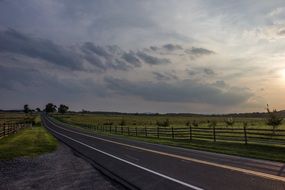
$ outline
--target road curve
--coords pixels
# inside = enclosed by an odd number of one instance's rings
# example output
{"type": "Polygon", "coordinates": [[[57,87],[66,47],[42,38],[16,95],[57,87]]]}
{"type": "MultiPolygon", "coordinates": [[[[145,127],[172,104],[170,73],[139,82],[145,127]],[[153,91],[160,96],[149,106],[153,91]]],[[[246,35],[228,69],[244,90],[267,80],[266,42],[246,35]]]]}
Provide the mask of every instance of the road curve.
{"type": "Polygon", "coordinates": [[[251,159],[206,152],[153,144],[115,137],[92,134],[70,126],[70,125],[55,121],[43,116],[42,118],[43,124],[53,135],[86,157],[116,176],[130,188],[135,189],[172,189],[217,190],[227,189],[225,190],[234,190],[238,189],[249,190],[255,189],[262,190],[285,190],[285,164],[283,163],[251,159]]]}

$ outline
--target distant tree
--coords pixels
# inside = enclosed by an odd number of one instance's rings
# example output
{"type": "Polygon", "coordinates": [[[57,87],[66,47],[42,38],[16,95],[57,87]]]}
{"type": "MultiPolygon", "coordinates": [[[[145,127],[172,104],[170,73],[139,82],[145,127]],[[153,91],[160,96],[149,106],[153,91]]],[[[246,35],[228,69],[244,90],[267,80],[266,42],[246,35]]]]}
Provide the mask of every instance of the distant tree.
{"type": "Polygon", "coordinates": [[[56,112],[57,108],[57,106],[51,103],[48,103],[45,108],[45,110],[47,113],[51,113],[56,112]]]}
{"type": "Polygon", "coordinates": [[[125,119],[124,121],[124,117],[120,122],[119,125],[121,126],[125,126],[126,124],[125,119]]]}
{"type": "Polygon", "coordinates": [[[245,129],[248,125],[248,122],[246,121],[243,122],[243,126],[245,129]]]}
{"type": "Polygon", "coordinates": [[[195,120],[193,120],[191,124],[193,125],[191,126],[198,127],[199,125],[199,123],[195,120]]]}
{"type": "Polygon", "coordinates": [[[30,112],[30,108],[29,108],[28,104],[25,104],[24,107],[24,113],[28,114],[30,112]]]}
{"type": "Polygon", "coordinates": [[[58,112],[62,114],[66,113],[68,111],[69,107],[63,104],[60,104],[59,109],[58,107],[58,112]]]}
{"type": "Polygon", "coordinates": [[[189,127],[191,126],[191,122],[189,121],[188,121],[184,124],[189,127]]]}
{"type": "Polygon", "coordinates": [[[229,126],[233,127],[234,126],[235,120],[231,117],[224,120],[224,121],[226,125],[226,127],[230,127],[229,126]]]}
{"type": "Polygon", "coordinates": [[[166,127],[170,126],[170,124],[169,119],[167,119],[163,121],[156,121],[156,125],[159,126],[166,127]]]}
{"type": "Polygon", "coordinates": [[[36,109],[37,112],[41,112],[41,109],[40,108],[36,108],[36,109]]]}
{"type": "Polygon", "coordinates": [[[208,126],[212,128],[216,127],[217,123],[217,121],[209,121],[208,124],[208,126]]]}
{"type": "Polygon", "coordinates": [[[279,117],[277,113],[278,113],[276,109],[274,109],[271,111],[268,104],[267,103],[267,108],[266,108],[268,115],[268,117],[266,119],[266,124],[270,126],[272,126],[273,132],[273,134],[275,134],[277,127],[282,124],[282,122],[283,118],[279,117]]]}

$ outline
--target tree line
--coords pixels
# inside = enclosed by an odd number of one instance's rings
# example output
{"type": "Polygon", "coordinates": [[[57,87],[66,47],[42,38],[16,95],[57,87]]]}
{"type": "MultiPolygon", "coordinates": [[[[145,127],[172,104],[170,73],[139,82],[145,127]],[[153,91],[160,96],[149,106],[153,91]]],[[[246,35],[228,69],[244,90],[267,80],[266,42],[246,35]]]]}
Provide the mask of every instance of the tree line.
{"type": "Polygon", "coordinates": [[[42,111],[40,108],[36,108],[34,111],[34,109],[30,109],[29,105],[27,104],[24,105],[24,110],[23,108],[24,113],[29,114],[27,113],[39,112],[43,112],[41,111],[48,113],[52,113],[57,112],[63,114],[67,112],[68,112],[69,108],[67,105],[62,104],[61,103],[58,107],[52,103],[48,103],[48,105],[47,103],[45,107],[42,111]]]}

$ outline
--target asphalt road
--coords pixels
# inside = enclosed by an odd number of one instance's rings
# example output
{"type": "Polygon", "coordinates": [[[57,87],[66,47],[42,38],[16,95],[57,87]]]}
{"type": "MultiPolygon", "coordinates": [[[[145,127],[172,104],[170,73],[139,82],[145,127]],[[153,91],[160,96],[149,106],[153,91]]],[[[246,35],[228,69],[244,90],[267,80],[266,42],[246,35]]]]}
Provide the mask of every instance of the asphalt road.
{"type": "Polygon", "coordinates": [[[244,190],[272,190],[276,189],[285,190],[285,163],[258,160],[226,155],[166,146],[136,141],[123,138],[90,134],[79,129],[63,123],[53,121],[46,117],[43,117],[43,124],[49,131],[59,139],[70,146],[114,176],[130,188],[135,189],[169,189],[173,190],[179,189],[210,190],[235,190],[239,189],[244,190]]]}

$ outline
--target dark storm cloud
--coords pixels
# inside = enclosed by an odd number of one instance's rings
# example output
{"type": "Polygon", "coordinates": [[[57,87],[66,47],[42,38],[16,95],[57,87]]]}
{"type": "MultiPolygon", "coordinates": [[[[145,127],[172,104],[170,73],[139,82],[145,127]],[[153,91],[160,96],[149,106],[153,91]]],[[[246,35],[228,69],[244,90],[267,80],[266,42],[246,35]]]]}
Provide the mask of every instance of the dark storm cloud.
{"type": "Polygon", "coordinates": [[[41,59],[47,61],[51,63],[59,66],[63,66],[72,69],[82,69],[82,64],[81,66],[80,60],[73,52],[62,47],[52,42],[52,41],[35,38],[30,37],[17,31],[12,29],[9,29],[4,31],[0,31],[0,52],[4,52],[17,54],[24,55],[29,57],[41,59]]]}
{"type": "Polygon", "coordinates": [[[91,42],[87,42],[82,45],[78,45],[71,48],[66,48],[49,40],[37,38],[21,33],[13,29],[8,29],[6,30],[0,31],[0,53],[8,53],[18,55],[23,55],[32,58],[40,59],[57,66],[62,66],[74,70],[91,70],[84,67],[82,63],[86,62],[95,67],[92,71],[105,71],[109,69],[118,70],[124,70],[124,71],[139,67],[144,63],[153,65],[157,65],[165,63],[170,63],[170,60],[165,58],[160,58],[141,51],[136,52],[132,51],[126,52],[118,46],[98,46],[91,42]]]}
{"type": "Polygon", "coordinates": [[[181,50],[184,48],[180,45],[170,44],[166,44],[162,46],[163,48],[169,51],[181,50]]]}
{"type": "Polygon", "coordinates": [[[164,58],[160,58],[150,55],[146,54],[145,52],[139,51],[135,54],[146,63],[152,65],[157,65],[170,63],[172,62],[168,59],[164,58]]]}
{"type": "Polygon", "coordinates": [[[214,51],[203,48],[191,47],[193,48],[185,50],[185,54],[186,52],[187,54],[199,57],[199,56],[208,55],[215,54],[215,53],[214,51]]]}
{"type": "Polygon", "coordinates": [[[108,53],[103,47],[94,45],[94,44],[90,42],[86,42],[82,47],[83,50],[88,50],[98,55],[99,56],[106,58],[104,59],[109,59],[111,58],[111,54],[108,53]]]}
{"type": "Polygon", "coordinates": [[[156,51],[160,49],[159,48],[155,46],[150,46],[150,48],[152,51],[156,51]]]}
{"type": "Polygon", "coordinates": [[[176,74],[166,72],[162,73],[158,72],[152,72],[155,78],[155,79],[159,80],[163,80],[165,81],[175,79],[175,80],[179,78],[175,75],[176,74]]]}
{"type": "Polygon", "coordinates": [[[20,69],[11,67],[7,67],[0,65],[0,89],[11,90],[16,90],[19,85],[21,86],[25,86],[29,84],[31,82],[34,84],[36,81],[38,73],[36,70],[32,69],[20,69]]]}
{"type": "Polygon", "coordinates": [[[112,78],[108,77],[110,78],[105,78],[108,88],[122,95],[132,95],[136,96],[141,97],[146,100],[154,101],[169,102],[182,102],[203,103],[212,105],[229,106],[235,105],[243,103],[249,99],[252,95],[247,88],[219,88],[211,84],[205,84],[190,80],[181,80],[174,83],[156,82],[133,82],[126,80],[112,78]]]}
{"type": "Polygon", "coordinates": [[[209,76],[213,76],[217,74],[216,73],[213,69],[209,68],[205,68],[197,67],[195,68],[187,69],[185,70],[188,75],[192,76],[196,75],[197,77],[197,75],[202,76],[206,76],[204,75],[211,77],[209,76]]]}
{"type": "Polygon", "coordinates": [[[128,52],[129,53],[125,52],[122,56],[123,59],[128,62],[137,67],[141,66],[141,61],[136,57],[136,53],[132,51],[128,52]]]}

